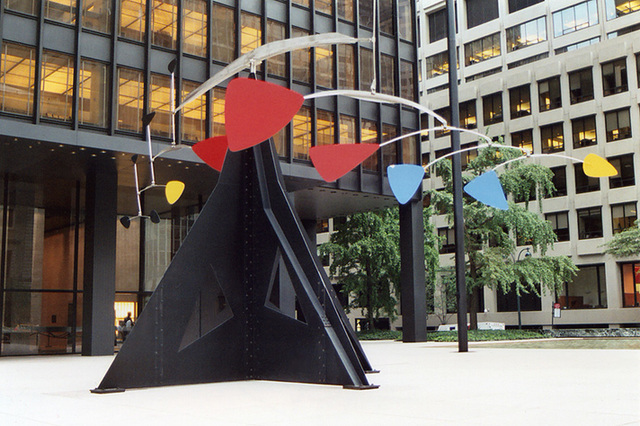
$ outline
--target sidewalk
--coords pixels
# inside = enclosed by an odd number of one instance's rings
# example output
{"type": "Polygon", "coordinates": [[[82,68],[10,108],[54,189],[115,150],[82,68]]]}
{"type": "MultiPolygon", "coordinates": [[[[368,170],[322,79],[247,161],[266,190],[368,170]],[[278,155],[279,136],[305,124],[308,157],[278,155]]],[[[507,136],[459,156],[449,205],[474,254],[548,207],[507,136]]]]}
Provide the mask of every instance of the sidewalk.
{"type": "Polygon", "coordinates": [[[380,389],[363,391],[345,390],[340,387],[257,381],[225,383],[131,390],[117,394],[96,395],[88,392],[98,384],[114,357],[47,356],[47,357],[0,358],[0,425],[112,425],[117,424],[164,425],[470,425],[640,425],[640,350],[568,349],[523,349],[492,347],[470,344],[470,353],[458,353],[456,345],[429,343],[404,344],[399,342],[362,342],[373,366],[382,372],[368,376],[371,383],[380,384],[380,389]]]}

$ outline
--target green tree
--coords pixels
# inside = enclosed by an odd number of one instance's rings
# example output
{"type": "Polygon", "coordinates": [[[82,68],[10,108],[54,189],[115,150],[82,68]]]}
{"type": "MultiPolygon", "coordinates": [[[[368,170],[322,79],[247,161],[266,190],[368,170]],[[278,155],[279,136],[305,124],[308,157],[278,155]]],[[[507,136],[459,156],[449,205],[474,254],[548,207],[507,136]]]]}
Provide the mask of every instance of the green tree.
{"type": "Polygon", "coordinates": [[[640,230],[638,222],[637,220],[632,227],[625,229],[625,230],[614,235],[610,241],[605,244],[607,248],[604,252],[610,254],[616,257],[621,257],[636,256],[640,255],[640,230]]]}
{"type": "MultiPolygon", "coordinates": [[[[505,211],[486,206],[465,194],[463,198],[463,207],[466,262],[467,266],[466,281],[469,298],[470,323],[472,329],[477,328],[477,316],[482,288],[486,286],[493,289],[500,289],[505,293],[514,288],[517,294],[533,292],[539,294],[538,285],[551,291],[559,290],[563,283],[575,276],[577,269],[567,256],[548,256],[547,252],[557,239],[550,223],[528,209],[528,201],[535,193],[539,200],[553,193],[552,174],[549,168],[527,162],[515,162],[505,167],[499,176],[506,195],[510,195],[516,200],[526,200],[525,205],[509,202],[509,209],[505,211]],[[532,247],[536,255],[517,261],[513,258],[516,247],[514,237],[532,247]]],[[[465,183],[505,161],[520,155],[515,149],[484,148],[479,151],[477,157],[470,161],[463,177],[465,183]]],[[[432,202],[438,210],[446,213],[451,224],[453,220],[453,204],[451,162],[444,160],[436,164],[436,173],[442,177],[445,187],[443,191],[431,191],[432,202]]]]}
{"type": "Polygon", "coordinates": [[[344,223],[337,225],[330,237],[330,242],[320,245],[320,253],[324,256],[329,255],[331,260],[330,267],[330,274],[338,279],[344,286],[344,291],[350,296],[347,312],[353,308],[363,309],[369,325],[369,329],[374,329],[374,320],[384,314],[392,319],[396,319],[396,309],[400,270],[399,239],[398,209],[388,209],[375,212],[358,213],[348,217],[344,223]]]}

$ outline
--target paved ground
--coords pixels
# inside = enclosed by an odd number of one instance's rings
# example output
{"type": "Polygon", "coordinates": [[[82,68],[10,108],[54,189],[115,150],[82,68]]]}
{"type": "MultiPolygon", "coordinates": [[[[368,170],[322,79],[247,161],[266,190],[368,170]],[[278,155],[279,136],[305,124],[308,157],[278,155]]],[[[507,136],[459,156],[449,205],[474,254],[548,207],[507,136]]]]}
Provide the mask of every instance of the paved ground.
{"type": "Polygon", "coordinates": [[[254,381],[133,390],[118,394],[96,395],[88,392],[98,384],[113,358],[69,356],[0,358],[0,425],[160,425],[471,425],[640,425],[640,350],[620,349],[524,349],[484,344],[471,344],[469,353],[458,353],[455,345],[430,343],[407,344],[385,341],[362,343],[371,361],[382,373],[369,376],[371,382],[382,386],[376,390],[358,391],[344,390],[340,387],[254,381]]]}

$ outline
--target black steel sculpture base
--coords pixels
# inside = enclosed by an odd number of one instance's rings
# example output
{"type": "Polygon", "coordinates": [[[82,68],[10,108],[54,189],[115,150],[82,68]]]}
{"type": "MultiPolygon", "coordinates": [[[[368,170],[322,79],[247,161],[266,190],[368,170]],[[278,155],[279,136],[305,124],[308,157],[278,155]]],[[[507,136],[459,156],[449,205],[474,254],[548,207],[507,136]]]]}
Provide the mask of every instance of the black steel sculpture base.
{"type": "Polygon", "coordinates": [[[104,378],[95,392],[106,392],[130,388],[244,380],[270,380],[342,385],[349,388],[365,389],[378,387],[368,384],[365,372],[372,369],[342,309],[300,221],[287,198],[278,160],[269,141],[250,149],[235,153],[229,151],[219,182],[104,378]]]}

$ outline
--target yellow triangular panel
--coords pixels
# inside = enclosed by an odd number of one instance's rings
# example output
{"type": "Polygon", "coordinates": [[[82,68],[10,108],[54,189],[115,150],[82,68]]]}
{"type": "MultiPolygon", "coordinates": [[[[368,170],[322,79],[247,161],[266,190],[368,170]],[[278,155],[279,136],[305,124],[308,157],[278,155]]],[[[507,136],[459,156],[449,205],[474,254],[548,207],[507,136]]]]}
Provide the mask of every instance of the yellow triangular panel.
{"type": "Polygon", "coordinates": [[[614,176],[618,174],[618,172],[614,166],[605,159],[595,154],[591,153],[586,156],[584,160],[583,166],[583,170],[586,175],[592,177],[605,177],[614,176]]]}
{"type": "Polygon", "coordinates": [[[169,204],[173,204],[178,201],[182,194],[185,188],[185,184],[183,182],[174,180],[175,181],[170,181],[166,184],[165,191],[165,195],[167,200],[169,204]]]}

